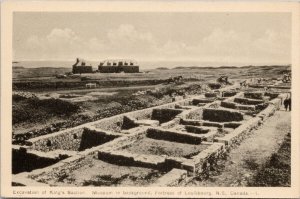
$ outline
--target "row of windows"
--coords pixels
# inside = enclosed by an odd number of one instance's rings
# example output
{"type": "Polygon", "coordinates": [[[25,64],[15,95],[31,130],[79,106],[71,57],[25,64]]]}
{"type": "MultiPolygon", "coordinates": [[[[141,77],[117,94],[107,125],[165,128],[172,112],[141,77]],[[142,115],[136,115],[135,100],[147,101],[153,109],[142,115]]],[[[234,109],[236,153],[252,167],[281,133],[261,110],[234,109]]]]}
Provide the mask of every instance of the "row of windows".
{"type": "MultiPolygon", "coordinates": [[[[131,62],[130,63],[124,62],[126,63],[121,62],[115,63],[117,62],[110,63],[112,62],[107,62],[106,65],[109,66],[123,66],[124,63],[124,66],[130,66],[128,65],[132,66],[135,64],[131,62]]],[[[104,64],[105,63],[100,63],[100,66],[103,66],[104,64]]]]}

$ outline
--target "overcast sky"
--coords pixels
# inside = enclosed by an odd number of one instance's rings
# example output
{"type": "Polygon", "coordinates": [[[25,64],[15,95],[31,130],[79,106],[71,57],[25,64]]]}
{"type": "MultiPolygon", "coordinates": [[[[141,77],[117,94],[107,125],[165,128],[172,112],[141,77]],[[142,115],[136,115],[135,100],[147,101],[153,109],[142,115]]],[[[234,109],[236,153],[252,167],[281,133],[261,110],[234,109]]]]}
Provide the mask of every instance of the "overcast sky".
{"type": "Polygon", "coordinates": [[[109,58],[129,58],[141,61],[186,61],[240,63],[268,63],[289,64],[291,60],[291,15],[287,13],[77,13],[73,12],[65,13],[44,13],[40,12],[32,13],[14,13],[13,48],[14,60],[73,60],[78,57],[88,60],[101,60],[109,58]]]}

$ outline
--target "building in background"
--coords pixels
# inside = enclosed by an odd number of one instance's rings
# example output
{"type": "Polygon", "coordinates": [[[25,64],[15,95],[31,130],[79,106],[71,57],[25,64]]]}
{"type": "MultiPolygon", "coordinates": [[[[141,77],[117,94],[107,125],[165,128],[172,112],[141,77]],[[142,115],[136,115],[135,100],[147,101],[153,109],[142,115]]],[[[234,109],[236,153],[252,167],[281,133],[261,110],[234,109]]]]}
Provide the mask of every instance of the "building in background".
{"type": "Polygon", "coordinates": [[[129,73],[138,73],[139,71],[139,67],[137,63],[133,60],[118,60],[114,59],[112,60],[106,60],[100,63],[98,67],[98,71],[102,73],[122,73],[120,72],[129,73]]]}
{"type": "Polygon", "coordinates": [[[92,73],[93,71],[93,70],[91,65],[87,65],[85,61],[83,60],[81,60],[78,58],[77,57],[76,62],[77,63],[73,64],[72,73],[75,74],[88,73],[92,73]]]}

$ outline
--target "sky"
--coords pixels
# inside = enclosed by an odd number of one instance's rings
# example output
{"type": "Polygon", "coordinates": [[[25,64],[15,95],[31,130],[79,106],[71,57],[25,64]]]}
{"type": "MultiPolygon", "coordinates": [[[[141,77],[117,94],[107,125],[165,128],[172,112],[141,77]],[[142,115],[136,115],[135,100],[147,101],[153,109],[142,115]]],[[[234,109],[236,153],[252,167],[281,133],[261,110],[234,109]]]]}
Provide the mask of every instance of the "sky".
{"type": "Polygon", "coordinates": [[[18,61],[27,60],[73,60],[77,57],[95,61],[113,58],[126,58],[141,61],[181,61],[230,63],[265,64],[291,64],[291,15],[287,13],[201,13],[194,12],[188,13],[167,13],[149,12],[144,13],[120,12],[85,13],[75,12],[58,13],[54,12],[15,12],[13,20],[13,59],[18,61]]]}

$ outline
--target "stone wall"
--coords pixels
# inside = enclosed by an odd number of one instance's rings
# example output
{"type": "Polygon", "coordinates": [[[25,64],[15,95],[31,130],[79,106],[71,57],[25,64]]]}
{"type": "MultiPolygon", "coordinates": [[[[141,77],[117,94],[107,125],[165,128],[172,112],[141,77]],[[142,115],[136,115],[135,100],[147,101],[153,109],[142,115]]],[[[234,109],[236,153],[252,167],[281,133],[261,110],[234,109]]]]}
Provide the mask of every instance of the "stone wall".
{"type": "Polygon", "coordinates": [[[203,111],[203,119],[215,122],[224,122],[235,121],[239,121],[243,120],[243,114],[237,111],[230,110],[216,109],[205,108],[203,111]]]}
{"type": "Polygon", "coordinates": [[[36,150],[46,152],[58,149],[68,150],[72,150],[74,151],[78,150],[81,142],[82,134],[85,128],[81,127],[76,127],[74,128],[47,135],[31,139],[26,142],[30,145],[31,145],[30,148],[36,150]]]}
{"type": "Polygon", "coordinates": [[[160,109],[154,108],[152,114],[151,119],[153,120],[157,120],[161,123],[159,124],[163,123],[173,120],[177,115],[183,112],[183,110],[179,109],[168,109],[164,108],[160,109]]]}
{"type": "Polygon", "coordinates": [[[255,105],[260,104],[265,102],[262,100],[252,99],[244,98],[240,98],[238,97],[234,99],[234,102],[246,105],[255,105]]]}
{"type": "Polygon", "coordinates": [[[100,145],[110,141],[120,136],[109,134],[100,131],[90,130],[86,128],[85,128],[83,133],[82,134],[80,145],[78,149],[80,151],[82,151],[88,148],[92,148],[91,147],[100,145]]]}
{"type": "Polygon", "coordinates": [[[147,137],[155,139],[171,141],[176,142],[192,144],[200,144],[202,140],[202,137],[199,135],[187,133],[179,131],[163,129],[159,128],[149,128],[147,131],[147,137]]]}
{"type": "Polygon", "coordinates": [[[224,91],[222,94],[223,97],[231,97],[237,94],[237,92],[235,91],[224,91]]]}
{"type": "Polygon", "coordinates": [[[61,149],[59,150],[81,151],[94,146],[100,145],[107,142],[112,140],[121,135],[106,134],[106,132],[99,130],[91,130],[85,127],[81,128],[74,128],[70,130],[45,136],[35,138],[28,140],[29,148],[30,149],[46,152],[61,149]]]}
{"type": "Polygon", "coordinates": [[[12,174],[16,174],[22,172],[29,172],[35,169],[47,167],[48,166],[56,163],[61,159],[57,158],[50,157],[44,156],[39,156],[38,154],[30,152],[27,152],[26,149],[22,148],[18,149],[13,149],[12,152],[12,174]]]}
{"type": "Polygon", "coordinates": [[[245,98],[258,99],[262,99],[264,94],[263,92],[245,92],[244,95],[245,98]]]}

